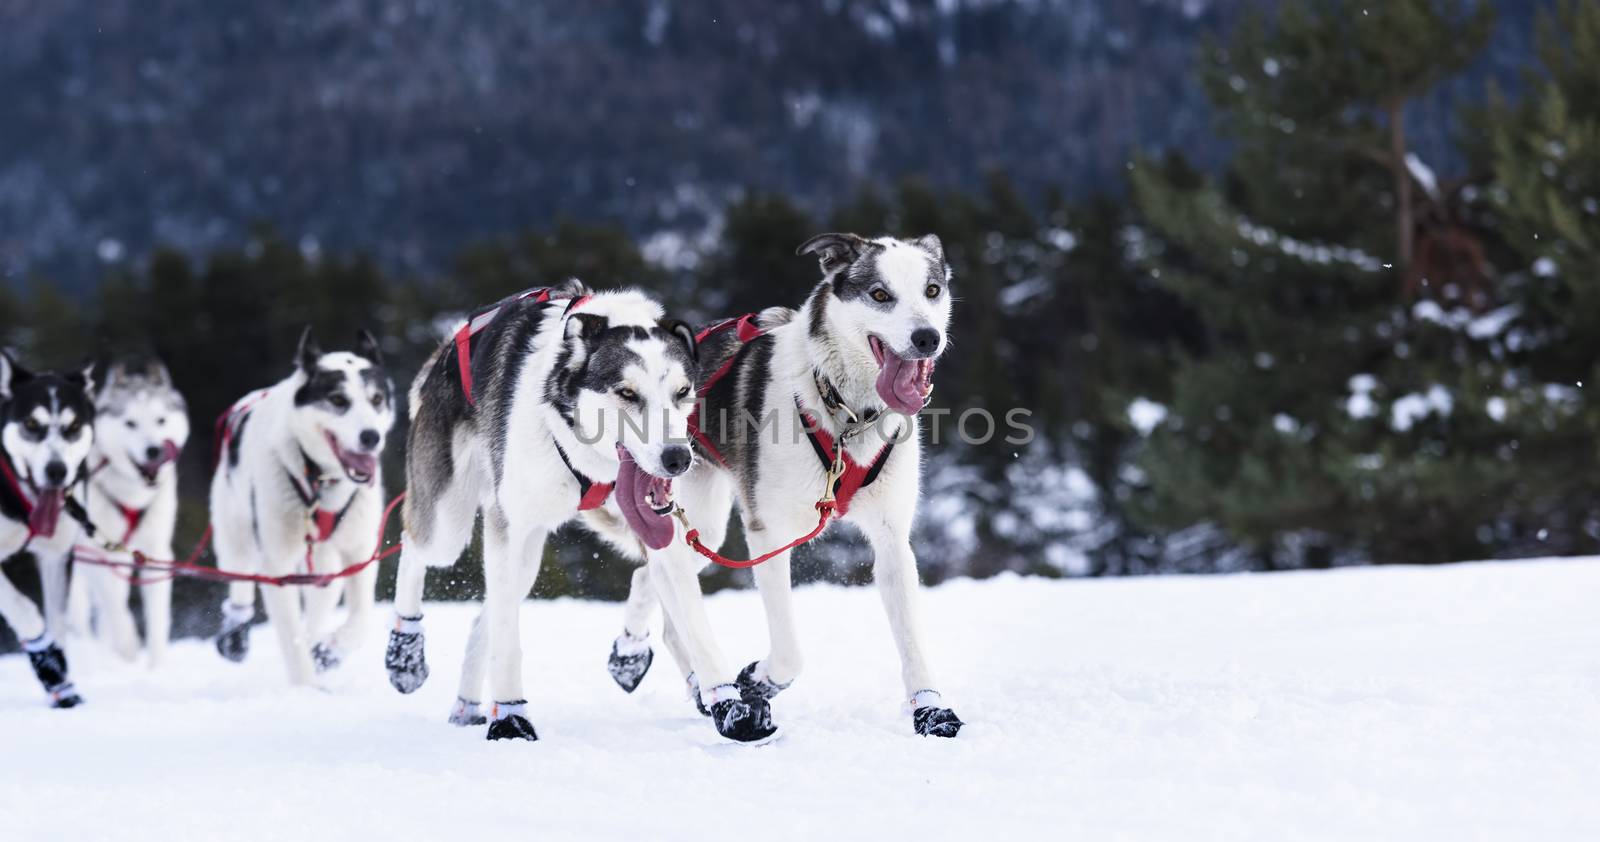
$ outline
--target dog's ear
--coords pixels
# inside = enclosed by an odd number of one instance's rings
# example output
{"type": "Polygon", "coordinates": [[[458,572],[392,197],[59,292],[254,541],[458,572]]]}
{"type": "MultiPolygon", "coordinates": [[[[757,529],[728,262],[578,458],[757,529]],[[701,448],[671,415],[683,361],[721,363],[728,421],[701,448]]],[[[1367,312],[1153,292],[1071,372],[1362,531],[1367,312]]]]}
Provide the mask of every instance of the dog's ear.
{"type": "Polygon", "coordinates": [[[155,356],[150,356],[146,361],[144,373],[145,378],[158,388],[169,388],[172,384],[172,379],[169,370],[162,360],[155,356]]]}
{"type": "Polygon", "coordinates": [[[606,316],[587,313],[577,313],[570,316],[566,328],[566,335],[568,339],[581,339],[586,343],[608,328],[610,322],[606,316]]]}
{"type": "Polygon", "coordinates": [[[18,364],[10,349],[0,349],[0,400],[10,400],[14,393],[15,387],[32,378],[32,374],[18,364]]]}
{"type": "Polygon", "coordinates": [[[370,331],[364,328],[358,331],[356,354],[369,361],[375,366],[380,368],[384,366],[382,351],[379,343],[370,331]]]}
{"type": "Polygon", "coordinates": [[[69,370],[62,375],[67,382],[82,388],[86,394],[92,394],[95,390],[95,363],[91,360],[69,370]]]}
{"type": "Polygon", "coordinates": [[[561,298],[579,298],[591,294],[589,288],[579,279],[575,277],[569,277],[554,286],[551,290],[552,297],[561,298]]]}
{"type": "Polygon", "coordinates": [[[928,253],[941,263],[945,260],[945,254],[942,242],[938,236],[930,233],[914,239],[912,243],[928,253]]]}
{"type": "Polygon", "coordinates": [[[309,375],[316,370],[318,362],[323,355],[320,347],[312,335],[312,327],[307,324],[301,335],[295,357],[296,366],[302,371],[309,375]]]}
{"type": "Polygon", "coordinates": [[[863,238],[853,233],[825,233],[813,237],[801,245],[796,251],[796,255],[817,254],[824,274],[831,274],[850,265],[864,253],[869,243],[863,238]]]}
{"type": "Polygon", "coordinates": [[[681,320],[670,318],[665,318],[658,321],[658,326],[683,344],[687,351],[691,363],[698,365],[698,350],[695,332],[690,326],[681,320]]]}

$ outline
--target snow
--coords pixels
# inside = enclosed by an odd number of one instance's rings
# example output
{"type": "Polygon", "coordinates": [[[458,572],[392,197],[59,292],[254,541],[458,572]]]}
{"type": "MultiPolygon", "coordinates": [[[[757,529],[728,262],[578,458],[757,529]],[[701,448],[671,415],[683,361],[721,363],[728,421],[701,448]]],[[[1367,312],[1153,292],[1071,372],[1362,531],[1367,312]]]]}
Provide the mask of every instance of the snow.
{"type": "Polygon", "coordinates": [[[1434,170],[1413,152],[1408,152],[1405,157],[1404,162],[1413,179],[1419,184],[1428,196],[1438,197],[1438,181],[1434,170]]]}
{"type": "MultiPolygon", "coordinates": [[[[90,705],[72,712],[47,711],[22,657],[0,657],[0,836],[13,840],[205,838],[209,840],[438,839],[940,839],[1431,840],[1600,838],[1600,716],[1600,625],[1593,612],[1600,559],[1280,574],[1061,581],[1016,578],[954,582],[926,591],[925,626],[947,699],[970,725],[954,742],[914,738],[899,707],[898,667],[874,590],[808,586],[796,594],[808,670],[774,708],[788,735],[759,750],[723,745],[684,699],[665,655],[634,697],[615,689],[603,667],[621,607],[573,600],[524,605],[528,695],[541,742],[506,746],[444,724],[470,608],[429,606],[431,682],[412,697],[396,695],[385,682],[377,639],[325,691],[285,689],[268,628],[255,628],[252,661],[227,665],[204,642],[181,641],[158,676],[77,646],[74,664],[90,705]]],[[[766,651],[758,595],[739,590],[710,598],[711,619],[737,664],[766,651]]]]}
{"type": "Polygon", "coordinates": [[[1454,404],[1453,397],[1447,389],[1438,384],[1434,384],[1424,393],[1409,393],[1396,399],[1391,407],[1390,425],[1392,429],[1403,432],[1411,429],[1416,422],[1434,413],[1447,417],[1451,414],[1454,404]]]}
{"type": "Polygon", "coordinates": [[[1130,402],[1127,409],[1127,414],[1130,422],[1141,436],[1149,436],[1167,417],[1169,412],[1166,406],[1143,397],[1139,397],[1130,402]]]}
{"type": "Polygon", "coordinates": [[[1364,373],[1352,376],[1347,383],[1351,393],[1345,403],[1346,412],[1349,417],[1359,420],[1375,416],[1377,412],[1376,403],[1371,395],[1378,385],[1377,379],[1373,375],[1364,373]]]}

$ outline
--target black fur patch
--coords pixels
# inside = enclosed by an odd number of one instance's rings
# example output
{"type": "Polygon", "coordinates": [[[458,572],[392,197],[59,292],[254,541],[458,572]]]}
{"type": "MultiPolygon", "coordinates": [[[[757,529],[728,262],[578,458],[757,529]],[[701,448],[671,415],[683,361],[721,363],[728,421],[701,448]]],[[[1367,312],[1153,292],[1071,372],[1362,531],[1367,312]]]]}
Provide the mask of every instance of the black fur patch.
{"type": "Polygon", "coordinates": [[[245,431],[251,416],[249,412],[245,412],[235,424],[234,430],[229,442],[229,448],[227,456],[230,471],[237,468],[239,463],[245,431]]]}

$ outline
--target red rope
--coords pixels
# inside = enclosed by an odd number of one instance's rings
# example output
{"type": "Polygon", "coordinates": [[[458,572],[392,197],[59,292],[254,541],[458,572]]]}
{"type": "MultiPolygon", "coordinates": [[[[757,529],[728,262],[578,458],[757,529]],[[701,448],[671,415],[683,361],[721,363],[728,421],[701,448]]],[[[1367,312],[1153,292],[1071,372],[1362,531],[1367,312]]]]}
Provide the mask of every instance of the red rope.
{"type": "Polygon", "coordinates": [[[109,557],[99,548],[80,545],[74,549],[74,560],[110,569],[120,578],[133,584],[144,584],[167,581],[183,576],[218,582],[236,582],[245,581],[266,586],[325,586],[339,579],[350,577],[400,551],[402,545],[397,543],[387,548],[382,547],[383,537],[396,506],[407,496],[402,492],[390,501],[383,512],[378,532],[378,545],[368,559],[330,573],[300,573],[281,576],[234,572],[197,564],[198,560],[209,544],[213,530],[209,524],[196,547],[184,561],[151,559],[137,551],[131,552],[133,561],[123,561],[109,557]],[[148,570],[164,578],[145,579],[140,576],[148,570]],[[132,575],[121,572],[132,571],[132,575]]]}
{"type": "Polygon", "coordinates": [[[753,559],[747,560],[730,559],[703,545],[699,538],[699,529],[690,529],[685,535],[685,540],[696,552],[718,565],[732,569],[745,569],[754,567],[769,560],[774,557],[806,543],[818,536],[826,527],[836,508],[836,503],[831,500],[823,500],[816,504],[820,515],[818,524],[811,532],[780,547],[753,559]]]}

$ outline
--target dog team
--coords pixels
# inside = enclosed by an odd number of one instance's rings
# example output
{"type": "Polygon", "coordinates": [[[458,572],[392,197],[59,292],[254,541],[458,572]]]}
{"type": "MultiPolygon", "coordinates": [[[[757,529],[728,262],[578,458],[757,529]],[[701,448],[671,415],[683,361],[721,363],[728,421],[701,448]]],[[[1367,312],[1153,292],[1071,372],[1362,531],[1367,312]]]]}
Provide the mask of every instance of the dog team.
{"type": "MultiPolygon", "coordinates": [[[[872,548],[874,574],[900,659],[905,707],[915,734],[954,738],[963,725],[936,688],[921,630],[918,572],[910,537],[919,497],[921,454],[917,415],[931,394],[934,363],[948,345],[951,273],[938,237],[896,238],[823,233],[798,248],[820,262],[821,278],[798,309],[779,306],[697,328],[666,316],[657,300],[638,290],[591,291],[578,281],[516,295],[469,316],[431,355],[409,388],[406,486],[394,619],[384,657],[391,684],[405,694],[428,679],[422,599],[428,569],[455,565],[481,518],[485,597],[469,636],[450,723],[486,727],[488,739],[538,739],[524,700],[519,607],[537,579],[548,535],[574,519],[638,565],[607,667],[620,687],[632,693],[654,661],[650,630],[662,614],[661,639],[697,708],[728,741],[758,745],[778,735],[771,704],[803,671],[791,591],[790,551],[838,518],[854,524],[872,548]],[[724,538],[735,507],[743,527],[769,629],[768,657],[739,668],[729,664],[711,631],[698,576],[724,538]]],[[[160,664],[170,636],[171,577],[139,581],[143,639],[129,605],[132,576],[73,560],[74,547],[97,544],[170,560],[177,507],[177,459],[190,434],[185,402],[159,360],[128,357],[90,370],[35,374],[0,354],[0,559],[27,551],[38,564],[42,606],[0,575],[0,610],[56,708],[82,704],[58,640],[68,630],[94,634],[119,655],[160,664]]],[[[228,586],[215,648],[231,662],[247,658],[258,592],[293,684],[311,684],[357,652],[374,623],[375,564],[322,587],[257,584],[267,578],[355,568],[374,556],[384,508],[380,458],[394,420],[397,399],[377,341],[363,330],[352,350],[323,352],[307,330],[286,379],[241,398],[221,417],[209,501],[217,569],[238,576],[228,586]]]]}

